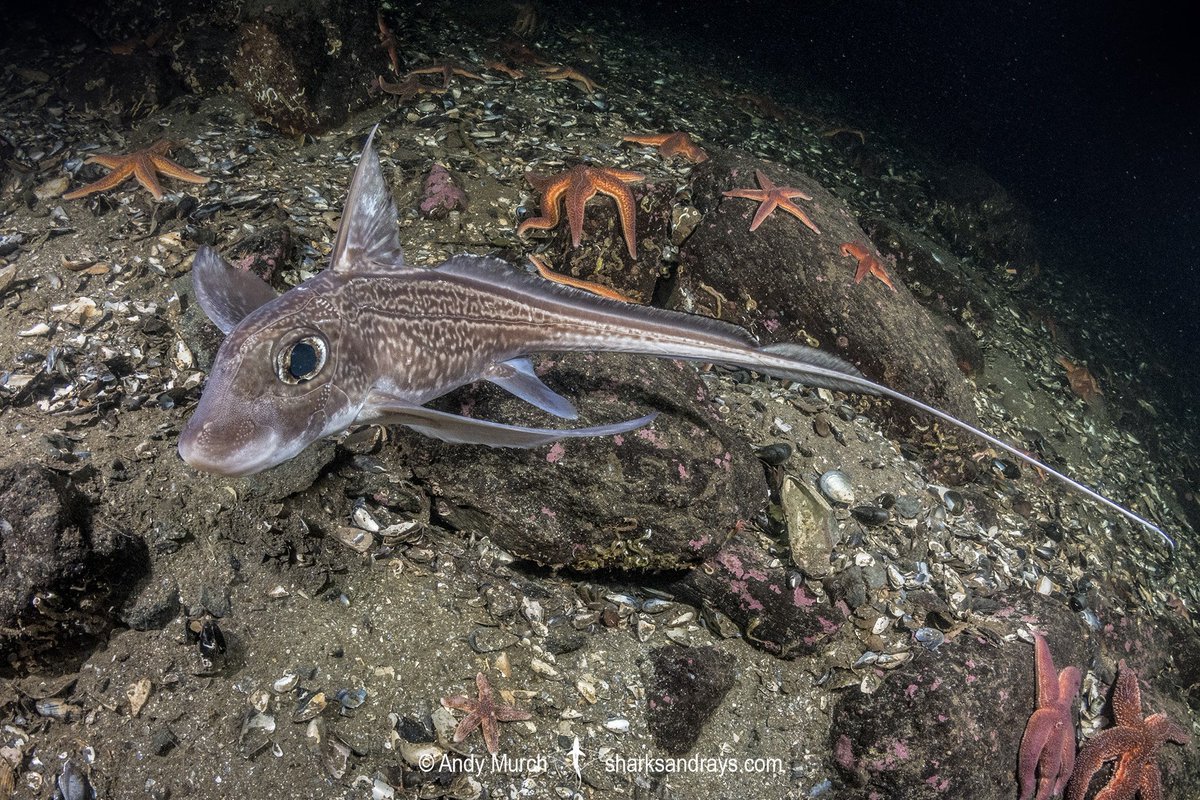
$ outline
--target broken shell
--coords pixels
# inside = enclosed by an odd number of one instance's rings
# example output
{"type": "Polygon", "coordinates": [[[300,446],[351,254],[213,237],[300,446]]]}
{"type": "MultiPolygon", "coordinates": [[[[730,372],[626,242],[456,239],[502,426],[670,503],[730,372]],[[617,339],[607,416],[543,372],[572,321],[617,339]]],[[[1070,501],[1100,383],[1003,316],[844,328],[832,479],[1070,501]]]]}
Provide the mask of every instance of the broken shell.
{"type": "Polygon", "coordinates": [[[301,690],[292,718],[293,722],[305,722],[313,719],[321,714],[327,705],[327,701],[324,692],[313,692],[309,690],[301,690]]]}
{"type": "Polygon", "coordinates": [[[351,519],[354,526],[360,529],[373,533],[377,533],[381,530],[381,526],[364,506],[358,505],[353,510],[351,519]]]}
{"type": "Polygon", "coordinates": [[[940,631],[934,628],[926,627],[922,627],[914,631],[914,639],[923,646],[931,651],[936,651],[945,640],[944,634],[940,631]]]}
{"type": "Polygon", "coordinates": [[[854,490],[848,475],[840,470],[831,470],[822,474],[819,479],[818,485],[823,495],[833,503],[848,506],[854,502],[855,497],[854,490]]]}
{"type": "Polygon", "coordinates": [[[298,676],[292,672],[286,672],[283,676],[275,681],[272,685],[272,690],[278,694],[285,694],[293,690],[298,682],[298,676]]]}
{"type": "Polygon", "coordinates": [[[95,301],[87,297],[78,297],[68,303],[51,306],[51,311],[55,313],[61,313],[65,321],[76,326],[84,326],[103,314],[95,301]]]}
{"type": "Polygon", "coordinates": [[[879,657],[879,653],[868,650],[861,654],[852,665],[852,669],[856,669],[875,664],[879,657]]]}
{"type": "Polygon", "coordinates": [[[175,348],[174,361],[176,366],[181,369],[190,369],[195,365],[194,355],[188,346],[181,340],[177,340],[175,348]]]}
{"type": "Polygon", "coordinates": [[[836,525],[832,509],[826,501],[808,485],[788,475],[784,480],[780,493],[780,500],[786,523],[793,563],[808,574],[818,578],[828,574],[831,568],[831,555],[837,540],[836,525]]]}
{"type": "Polygon", "coordinates": [[[47,698],[35,701],[35,709],[40,716],[67,721],[69,721],[76,716],[81,709],[76,705],[54,698],[47,698]]]}
{"type": "Polygon", "coordinates": [[[338,525],[333,528],[333,535],[336,540],[359,553],[366,553],[374,546],[375,538],[371,532],[358,528],[342,525],[338,525]]]}
{"type": "Polygon", "coordinates": [[[131,716],[137,717],[148,699],[151,691],[151,681],[147,678],[143,678],[127,686],[126,695],[130,703],[131,716]]]}
{"type": "Polygon", "coordinates": [[[584,678],[580,678],[575,685],[576,689],[580,695],[588,704],[595,704],[598,699],[596,688],[594,684],[584,678]]]}
{"type": "Polygon", "coordinates": [[[45,335],[51,332],[50,326],[44,322],[40,322],[22,331],[18,331],[17,335],[21,337],[29,337],[45,335]]]}
{"type": "Polygon", "coordinates": [[[603,723],[605,728],[613,732],[620,733],[627,733],[630,729],[630,723],[627,719],[621,718],[612,718],[603,723]]]}
{"type": "Polygon", "coordinates": [[[368,693],[364,686],[354,690],[346,689],[341,689],[336,693],[335,697],[341,705],[343,712],[360,707],[365,702],[368,693]]]}
{"type": "Polygon", "coordinates": [[[1020,470],[1018,466],[1012,462],[1001,458],[993,458],[990,463],[991,468],[996,474],[1008,479],[1016,479],[1020,477],[1020,470]]]}

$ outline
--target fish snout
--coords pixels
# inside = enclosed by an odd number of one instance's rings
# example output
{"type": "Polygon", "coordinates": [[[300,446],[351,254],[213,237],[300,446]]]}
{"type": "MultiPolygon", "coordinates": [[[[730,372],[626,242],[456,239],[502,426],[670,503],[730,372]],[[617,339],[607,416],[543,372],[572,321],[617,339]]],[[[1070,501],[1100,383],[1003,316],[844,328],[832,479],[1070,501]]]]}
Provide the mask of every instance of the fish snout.
{"type": "Polygon", "coordinates": [[[231,476],[247,475],[272,465],[262,458],[270,454],[270,447],[253,446],[257,439],[256,425],[248,418],[227,421],[210,419],[202,421],[194,414],[185,425],[180,434],[177,447],[179,454],[186,464],[202,471],[231,476]]]}

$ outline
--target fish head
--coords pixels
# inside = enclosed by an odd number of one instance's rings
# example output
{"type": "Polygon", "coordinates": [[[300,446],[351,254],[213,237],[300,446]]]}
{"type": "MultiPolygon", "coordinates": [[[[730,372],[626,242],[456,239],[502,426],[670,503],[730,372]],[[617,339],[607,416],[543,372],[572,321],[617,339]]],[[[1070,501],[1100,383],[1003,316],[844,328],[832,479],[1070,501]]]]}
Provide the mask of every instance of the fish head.
{"type": "Polygon", "coordinates": [[[341,357],[346,349],[343,322],[330,298],[306,285],[289,291],[250,314],[228,334],[218,351],[200,401],[180,434],[178,450],[185,463],[204,471],[233,476],[249,475],[286,461],[323,436],[345,429],[357,415],[363,400],[353,401],[345,387],[358,385],[357,367],[341,357]]]}

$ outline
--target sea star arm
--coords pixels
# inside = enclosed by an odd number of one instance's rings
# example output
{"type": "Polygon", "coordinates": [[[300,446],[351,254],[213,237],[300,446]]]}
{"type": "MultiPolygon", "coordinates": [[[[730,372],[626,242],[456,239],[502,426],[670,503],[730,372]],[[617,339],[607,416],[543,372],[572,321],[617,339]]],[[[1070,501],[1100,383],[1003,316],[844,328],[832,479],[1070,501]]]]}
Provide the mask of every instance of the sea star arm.
{"type": "Polygon", "coordinates": [[[1068,788],[1067,800],[1083,800],[1092,778],[1106,761],[1116,758],[1126,751],[1136,746],[1137,738],[1132,729],[1119,727],[1104,730],[1091,739],[1079,752],[1068,788]]]}
{"type": "Polygon", "coordinates": [[[553,271],[542,257],[531,253],[528,258],[542,277],[557,283],[584,290],[600,296],[628,303],[636,303],[636,301],[607,286],[553,271]]]}
{"type": "MultiPolygon", "coordinates": [[[[783,197],[778,200],[778,206],[798,219],[816,234],[820,235],[820,230],[812,221],[805,212],[788,197],[783,197]]],[[[802,193],[796,193],[794,196],[807,200],[811,200],[811,197],[802,193]]]]}
{"type": "Polygon", "coordinates": [[[769,191],[766,197],[760,205],[753,218],[749,230],[753,233],[762,223],[779,205],[779,199],[771,193],[769,191]]]}
{"type": "MultiPolygon", "coordinates": [[[[63,200],[74,200],[95,193],[105,191],[116,188],[126,181],[133,173],[133,165],[128,165],[123,167],[113,169],[108,175],[84,186],[63,195],[63,200]]],[[[97,159],[96,163],[100,163],[97,159]]]]}
{"type": "MultiPolygon", "coordinates": [[[[1034,795],[1038,767],[1044,757],[1044,753],[1054,731],[1053,725],[1055,716],[1053,708],[1038,708],[1030,717],[1020,744],[1018,759],[1018,768],[1021,800],[1027,800],[1034,795]]],[[[1047,772],[1043,764],[1042,776],[1044,780],[1047,772]]]]}
{"type": "Polygon", "coordinates": [[[629,171],[612,169],[598,173],[594,182],[594,189],[613,198],[617,205],[625,240],[631,259],[636,259],[636,204],[631,193],[626,184],[642,180],[644,176],[629,171]]]}
{"type": "Polygon", "coordinates": [[[581,241],[586,203],[598,192],[598,184],[593,176],[586,174],[586,176],[572,181],[567,189],[564,203],[573,247],[578,247],[581,241]]]}
{"type": "Polygon", "coordinates": [[[1170,720],[1164,713],[1158,713],[1146,718],[1145,723],[1148,731],[1156,740],[1162,742],[1171,741],[1182,745],[1190,743],[1190,734],[1186,729],[1170,720]]]}
{"type": "Polygon", "coordinates": [[[1141,707],[1140,689],[1136,672],[1128,667],[1122,659],[1118,667],[1118,675],[1111,699],[1113,713],[1117,725],[1141,725],[1143,721],[1141,707]]]}
{"type": "Polygon", "coordinates": [[[154,165],[149,158],[138,158],[133,161],[133,175],[144,188],[151,193],[155,200],[161,200],[164,194],[163,190],[155,174],[154,165]]]}
{"type": "Polygon", "coordinates": [[[207,183],[209,178],[198,174],[181,166],[176,162],[158,153],[150,153],[150,160],[156,171],[174,179],[195,184],[207,183]]]}
{"type": "Polygon", "coordinates": [[[1142,772],[1141,779],[1137,787],[1141,800],[1162,800],[1162,780],[1160,771],[1155,763],[1148,763],[1142,772]]]}
{"type": "Polygon", "coordinates": [[[530,184],[541,193],[540,206],[541,216],[526,219],[518,225],[517,234],[522,235],[529,228],[541,230],[554,228],[560,221],[559,201],[568,187],[569,181],[560,176],[544,177],[528,173],[526,177],[530,184]]]}

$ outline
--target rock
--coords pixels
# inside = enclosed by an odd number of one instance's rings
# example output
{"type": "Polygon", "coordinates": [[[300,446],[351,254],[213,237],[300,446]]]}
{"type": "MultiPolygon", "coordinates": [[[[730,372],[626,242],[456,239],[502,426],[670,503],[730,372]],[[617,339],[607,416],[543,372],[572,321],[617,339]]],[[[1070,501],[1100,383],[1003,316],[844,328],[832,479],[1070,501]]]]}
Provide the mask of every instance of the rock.
{"type": "MultiPolygon", "coordinates": [[[[96,51],[65,72],[61,79],[61,89],[64,99],[75,107],[76,113],[110,112],[114,118],[126,121],[142,118],[158,110],[181,92],[179,82],[172,73],[167,56],[148,51],[139,51],[124,56],[105,51],[96,51]]],[[[146,142],[132,142],[137,147],[150,145],[146,142]]],[[[96,176],[104,175],[107,171],[97,168],[96,176]]],[[[89,170],[81,177],[89,177],[89,170]]],[[[99,152],[112,152],[103,148],[99,152]]]]}
{"type": "Polygon", "coordinates": [[[717,709],[734,683],[735,661],[730,655],[711,648],[684,648],[671,645],[654,649],[650,654],[654,664],[654,679],[647,696],[647,717],[648,727],[658,747],[673,755],[684,755],[693,748],[700,736],[704,725],[717,709]]]}
{"type": "Polygon", "coordinates": [[[220,255],[236,268],[248,271],[274,286],[277,291],[284,292],[291,288],[282,282],[280,273],[298,263],[299,243],[288,225],[278,224],[263,228],[231,245],[220,255]]]}
{"type": "Polygon", "coordinates": [[[662,412],[652,425],[621,436],[566,440],[528,451],[477,446],[448,447],[414,433],[409,436],[408,462],[419,481],[436,488],[435,512],[452,527],[488,534],[501,548],[539,563],[588,570],[608,568],[665,570],[690,567],[715,554],[735,527],[749,518],[765,503],[767,492],[761,467],[747,442],[723,424],[706,404],[707,391],[690,365],[635,356],[570,354],[556,361],[539,362],[546,383],[580,405],[581,421],[574,423],[554,419],[488,384],[450,396],[459,406],[443,405],[443,410],[522,425],[565,427],[634,418],[652,411],[662,412]]]}
{"type": "MultiPolygon", "coordinates": [[[[1018,796],[1016,765],[1020,740],[1027,720],[1037,706],[1033,645],[1022,640],[997,644],[976,634],[962,633],[933,652],[918,648],[914,660],[886,674],[878,691],[868,695],[854,688],[842,692],[833,711],[830,747],[836,767],[861,796],[903,797],[918,800],[947,797],[1005,798],[1018,796]]],[[[1087,664],[1080,625],[1064,606],[1033,597],[1029,601],[1042,610],[1039,630],[1044,631],[1058,669],[1073,664],[1082,668],[1087,664]]]]}
{"type": "Polygon", "coordinates": [[[723,612],[741,627],[750,642],[777,656],[793,658],[814,652],[839,630],[845,615],[810,592],[803,583],[795,580],[799,574],[782,566],[779,559],[763,550],[753,538],[743,532],[731,537],[722,550],[669,586],[680,598],[699,606],[711,606],[723,612]]]}
{"type": "Polygon", "coordinates": [[[100,632],[111,621],[106,617],[96,619],[94,611],[74,611],[82,597],[91,609],[118,607],[127,590],[146,565],[145,544],[139,539],[103,528],[93,531],[86,510],[89,503],[68,479],[41,465],[26,463],[0,468],[0,625],[8,628],[19,627],[19,622],[31,619],[60,621],[67,633],[77,624],[76,613],[85,618],[93,631],[100,632]],[[56,596],[41,614],[31,606],[35,597],[53,592],[56,596]],[[94,597],[108,593],[108,598],[94,597]]]}
{"type": "Polygon", "coordinates": [[[467,195],[456,184],[450,172],[440,164],[434,163],[425,179],[419,206],[420,215],[425,218],[436,219],[444,218],[451,210],[465,210],[467,206],[467,195]]]}
{"type": "MultiPolygon", "coordinates": [[[[855,285],[855,262],[839,251],[844,242],[860,243],[875,251],[848,207],[807,175],[733,151],[714,151],[712,159],[696,168],[693,200],[706,216],[681,249],[678,281],[672,296],[673,306],[714,316],[748,327],[765,342],[818,340],[820,346],[858,365],[871,378],[929,403],[970,422],[976,418],[967,383],[956,363],[956,357],[940,327],[894,274],[895,292],[871,275],[855,285]],[[752,234],[748,229],[757,204],[749,200],[722,197],[720,192],[735,187],[756,187],[754,169],[761,169],[778,186],[794,186],[812,195],[812,201],[796,200],[822,232],[819,236],[789,214],[777,210],[752,234]],[[723,297],[719,305],[712,291],[723,297]]],[[[912,411],[899,404],[890,404],[892,419],[905,426],[912,411]]]]}
{"type": "Polygon", "coordinates": [[[60,581],[75,578],[83,572],[90,550],[87,532],[86,503],[69,480],[39,465],[22,464],[0,469],[0,618],[5,626],[10,626],[23,614],[29,612],[29,604],[34,595],[60,581]]]}
{"type": "Polygon", "coordinates": [[[146,630],[161,629],[178,616],[182,608],[178,584],[172,576],[163,575],[143,586],[133,602],[121,612],[120,618],[123,623],[136,630],[146,630]]]}
{"type": "Polygon", "coordinates": [[[339,124],[368,103],[367,88],[384,63],[376,45],[376,7],[365,0],[316,0],[306,3],[271,4],[264,7],[239,27],[240,44],[229,68],[238,91],[258,115],[288,134],[323,131],[339,124]]]}

